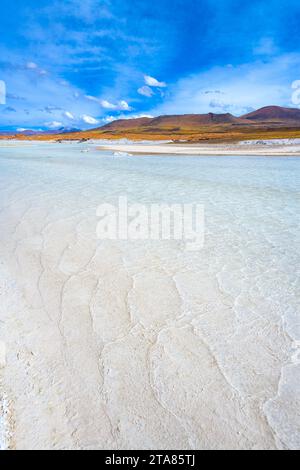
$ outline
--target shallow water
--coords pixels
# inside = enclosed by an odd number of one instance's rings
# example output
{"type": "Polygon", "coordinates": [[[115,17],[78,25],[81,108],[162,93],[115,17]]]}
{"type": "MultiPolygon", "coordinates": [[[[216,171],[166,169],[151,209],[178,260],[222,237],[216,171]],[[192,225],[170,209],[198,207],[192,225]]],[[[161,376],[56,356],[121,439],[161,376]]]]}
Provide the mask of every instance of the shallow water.
{"type": "Polygon", "coordinates": [[[92,149],[83,154],[84,145],[33,144],[26,147],[0,147],[0,242],[1,268],[10,281],[8,294],[1,281],[2,310],[1,337],[7,349],[6,365],[0,369],[2,394],[9,405],[10,448],[46,448],[247,449],[300,448],[300,360],[299,281],[300,159],[288,157],[179,157],[169,156],[118,157],[92,149]],[[199,203],[205,207],[205,244],[201,251],[189,252],[181,241],[99,241],[96,236],[96,209],[102,202],[115,204],[125,194],[131,203],[199,203]]]}

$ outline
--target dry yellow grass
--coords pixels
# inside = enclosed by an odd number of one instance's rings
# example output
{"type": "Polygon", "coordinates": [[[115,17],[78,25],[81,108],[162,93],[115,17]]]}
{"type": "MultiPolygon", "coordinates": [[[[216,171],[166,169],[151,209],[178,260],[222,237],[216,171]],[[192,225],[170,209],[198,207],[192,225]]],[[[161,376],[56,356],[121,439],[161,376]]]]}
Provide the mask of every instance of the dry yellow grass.
{"type": "Polygon", "coordinates": [[[187,129],[183,128],[177,129],[163,128],[153,129],[141,128],[125,129],[121,131],[111,130],[93,130],[62,134],[21,135],[1,135],[0,139],[14,139],[23,140],[46,141],[74,140],[89,139],[104,139],[113,140],[127,138],[134,141],[149,140],[168,140],[179,141],[184,140],[192,143],[201,142],[225,142],[247,140],[253,140],[293,138],[300,138],[300,128],[275,127],[243,126],[229,126],[223,125],[221,126],[205,126],[194,129],[187,129]]]}

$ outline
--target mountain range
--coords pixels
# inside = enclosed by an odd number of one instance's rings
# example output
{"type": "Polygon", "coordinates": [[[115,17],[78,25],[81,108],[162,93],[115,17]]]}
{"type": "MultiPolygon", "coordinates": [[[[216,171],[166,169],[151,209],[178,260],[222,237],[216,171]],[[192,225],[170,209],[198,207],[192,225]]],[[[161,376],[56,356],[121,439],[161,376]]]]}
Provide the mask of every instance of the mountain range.
{"type": "Polygon", "coordinates": [[[221,140],[234,140],[276,138],[291,138],[300,137],[300,109],[275,106],[268,106],[238,117],[229,113],[219,114],[214,113],[200,114],[166,115],[155,117],[143,117],[128,119],[120,119],[94,129],[84,130],[62,128],[56,131],[39,132],[35,131],[26,131],[12,135],[10,138],[48,140],[109,139],[127,138],[134,140],[170,140],[179,141],[183,140],[191,142],[221,140]]]}
{"type": "MultiPolygon", "coordinates": [[[[63,127],[53,130],[46,130],[48,131],[29,129],[24,129],[16,131],[16,134],[27,136],[37,136],[42,134],[45,135],[70,134],[69,133],[81,132],[81,130],[77,128],[63,127]]],[[[7,136],[12,135],[13,131],[0,131],[0,135],[5,135],[7,136]]]]}
{"type": "Polygon", "coordinates": [[[99,131],[110,130],[121,130],[137,128],[142,128],[152,130],[156,128],[173,127],[175,132],[179,128],[197,128],[202,126],[225,125],[239,125],[268,124],[284,126],[300,126],[300,109],[294,108],[285,108],[277,106],[268,106],[239,117],[236,117],[230,113],[222,114],[209,113],[205,114],[166,115],[153,118],[141,117],[143,118],[116,120],[98,129],[99,131]]]}

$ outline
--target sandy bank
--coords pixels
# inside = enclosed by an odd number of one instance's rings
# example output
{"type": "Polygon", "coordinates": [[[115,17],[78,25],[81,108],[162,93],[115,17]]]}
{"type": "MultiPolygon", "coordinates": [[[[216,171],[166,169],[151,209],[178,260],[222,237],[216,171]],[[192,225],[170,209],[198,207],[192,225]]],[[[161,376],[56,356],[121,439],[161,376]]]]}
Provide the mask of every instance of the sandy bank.
{"type": "Polygon", "coordinates": [[[230,156],[249,156],[253,155],[258,156],[300,156],[300,141],[296,141],[278,140],[274,142],[270,141],[263,141],[243,142],[235,144],[156,144],[152,145],[138,144],[107,144],[97,147],[101,150],[108,150],[116,152],[123,152],[131,154],[159,154],[195,156],[199,155],[230,156]]]}

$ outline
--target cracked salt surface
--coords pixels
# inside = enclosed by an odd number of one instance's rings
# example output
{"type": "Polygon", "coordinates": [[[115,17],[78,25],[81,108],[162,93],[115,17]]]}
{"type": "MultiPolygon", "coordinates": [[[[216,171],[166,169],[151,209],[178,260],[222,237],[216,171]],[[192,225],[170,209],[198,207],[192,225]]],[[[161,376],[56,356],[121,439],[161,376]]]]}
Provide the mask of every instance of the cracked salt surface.
{"type": "Polygon", "coordinates": [[[9,399],[5,385],[4,376],[4,371],[7,364],[7,346],[3,339],[6,335],[5,328],[4,326],[7,313],[9,311],[13,312],[18,304],[19,297],[14,282],[4,274],[2,265],[0,265],[0,450],[6,450],[10,449],[13,435],[13,428],[12,405],[9,399]]]}
{"type": "Polygon", "coordinates": [[[0,148],[0,252],[1,266],[0,291],[0,446],[4,448],[31,449],[300,449],[300,436],[299,291],[299,189],[300,185],[299,158],[225,158],[147,157],[118,159],[92,150],[86,154],[82,145],[61,146],[42,144],[0,148]],[[202,252],[186,252],[181,242],[145,242],[99,241],[96,237],[96,207],[103,202],[114,203],[125,193],[131,202],[154,203],[194,202],[206,205],[206,241],[202,252]]]}

